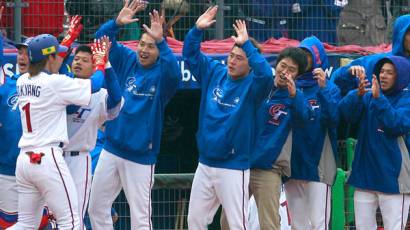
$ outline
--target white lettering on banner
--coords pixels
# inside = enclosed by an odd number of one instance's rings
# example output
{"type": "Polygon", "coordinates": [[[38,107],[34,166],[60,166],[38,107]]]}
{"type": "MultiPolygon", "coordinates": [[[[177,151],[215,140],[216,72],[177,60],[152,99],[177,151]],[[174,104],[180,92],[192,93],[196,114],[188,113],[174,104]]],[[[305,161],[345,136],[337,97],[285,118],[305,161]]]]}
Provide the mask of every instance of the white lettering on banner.
{"type": "Polygon", "coordinates": [[[328,67],[330,68],[325,69],[325,71],[324,71],[328,79],[330,79],[331,74],[333,70],[333,66],[328,67]]]}
{"type": "Polygon", "coordinates": [[[192,79],[192,81],[196,81],[196,80],[189,70],[186,68],[185,67],[185,63],[186,62],[182,61],[177,62],[179,63],[181,69],[182,81],[185,82],[191,81],[191,77],[192,79]]]}
{"type": "MultiPolygon", "coordinates": [[[[181,73],[183,82],[188,82],[192,81],[195,82],[197,81],[188,68],[185,63],[186,62],[181,60],[177,62],[180,66],[181,73]]],[[[4,64],[4,71],[6,75],[6,76],[11,77],[14,75],[14,71],[12,70],[16,69],[16,73],[18,73],[18,66],[12,63],[8,63],[4,64]]],[[[331,66],[325,70],[325,72],[328,78],[330,78],[330,76],[333,71],[333,66],[331,66]]],[[[219,60],[222,64],[226,64],[226,60],[222,59],[220,60],[219,60]]],[[[275,75],[275,70],[272,66],[272,74],[275,75]]]]}

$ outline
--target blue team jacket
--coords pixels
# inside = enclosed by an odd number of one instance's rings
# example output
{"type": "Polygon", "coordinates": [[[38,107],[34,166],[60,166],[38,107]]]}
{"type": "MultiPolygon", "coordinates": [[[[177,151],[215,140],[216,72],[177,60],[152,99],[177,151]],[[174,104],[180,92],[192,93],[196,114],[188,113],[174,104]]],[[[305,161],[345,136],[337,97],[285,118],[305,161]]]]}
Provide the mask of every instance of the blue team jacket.
{"type": "Polygon", "coordinates": [[[257,106],[261,103],[268,93],[273,83],[272,71],[270,66],[262,55],[257,52],[257,50],[250,41],[245,42],[242,48],[246,54],[252,71],[245,77],[234,81],[228,74],[227,67],[219,62],[211,59],[207,57],[200,52],[200,44],[203,32],[195,27],[189,31],[184,40],[183,57],[190,71],[192,72],[199,84],[201,89],[201,97],[199,117],[199,127],[197,133],[197,141],[199,152],[199,162],[212,167],[243,170],[250,168],[250,163],[249,159],[255,136],[255,118],[257,106]]]}
{"type": "Polygon", "coordinates": [[[0,86],[0,145],[0,174],[6,175],[13,176],[15,175],[16,163],[18,155],[20,151],[18,147],[18,143],[22,134],[22,129],[20,119],[20,115],[18,107],[15,107],[17,100],[18,96],[16,90],[16,83],[19,76],[17,74],[10,78],[7,76],[5,84],[0,86]]]}
{"type": "Polygon", "coordinates": [[[305,98],[311,106],[311,111],[310,120],[301,127],[297,127],[292,130],[293,137],[293,141],[291,161],[291,179],[322,182],[330,185],[333,184],[336,173],[337,143],[337,139],[336,128],[339,121],[339,115],[337,106],[340,100],[340,91],[335,85],[328,81],[326,87],[320,88],[311,71],[315,68],[327,69],[328,61],[326,53],[322,44],[316,37],[312,36],[303,40],[299,46],[309,51],[313,58],[313,68],[309,71],[301,76],[296,80],[297,87],[304,93],[305,98]]]}
{"type": "Polygon", "coordinates": [[[180,69],[176,59],[165,40],[157,44],[159,51],[159,57],[156,63],[147,68],[140,66],[136,52],[116,42],[115,37],[118,33],[119,28],[113,20],[111,20],[101,26],[96,35],[97,38],[107,34],[112,42],[112,46],[110,52],[110,61],[114,69],[117,74],[120,86],[123,90],[123,96],[125,102],[119,116],[115,119],[106,123],[106,140],[104,148],[110,152],[122,158],[142,164],[155,164],[160,147],[160,141],[163,124],[164,110],[166,105],[175,93],[181,77],[180,69]]]}
{"type": "Polygon", "coordinates": [[[287,88],[274,88],[257,111],[257,136],[255,146],[252,153],[251,160],[251,168],[258,169],[268,169],[276,168],[287,176],[290,176],[290,161],[292,141],[291,134],[292,128],[299,126],[308,121],[310,108],[301,91],[297,90],[295,98],[290,98],[287,88]],[[286,143],[288,142],[289,148],[287,148],[286,143]]]}
{"type": "Polygon", "coordinates": [[[395,65],[397,73],[395,89],[388,94],[383,94],[377,99],[373,98],[370,91],[362,97],[357,96],[357,90],[352,91],[340,101],[339,107],[342,115],[348,122],[354,123],[359,122],[359,129],[358,140],[355,151],[351,174],[348,179],[348,183],[353,186],[362,189],[394,194],[410,192],[410,162],[409,151],[406,147],[405,140],[410,131],[410,93],[408,86],[410,79],[410,63],[404,57],[388,57],[395,65]]]}
{"type": "MultiPolygon", "coordinates": [[[[18,155],[20,151],[18,147],[18,143],[22,134],[22,129],[20,119],[20,115],[18,107],[15,107],[17,100],[18,96],[16,90],[16,83],[19,76],[17,74],[10,78],[6,77],[5,85],[0,85],[0,146],[0,174],[11,176],[15,176],[16,163],[18,155]]],[[[3,64],[4,57],[3,54],[3,38],[0,34],[0,68],[3,64]]]]}
{"type": "Polygon", "coordinates": [[[357,88],[358,84],[358,81],[356,77],[350,74],[348,70],[351,66],[358,65],[365,67],[367,79],[371,82],[374,67],[377,62],[384,57],[394,55],[406,57],[410,62],[410,56],[406,56],[404,52],[404,45],[403,47],[406,32],[410,29],[410,15],[408,14],[398,17],[395,22],[393,27],[392,46],[392,51],[390,52],[371,55],[362,57],[354,60],[349,64],[339,68],[332,73],[331,79],[340,89],[342,95],[346,95],[350,90],[357,88]]]}

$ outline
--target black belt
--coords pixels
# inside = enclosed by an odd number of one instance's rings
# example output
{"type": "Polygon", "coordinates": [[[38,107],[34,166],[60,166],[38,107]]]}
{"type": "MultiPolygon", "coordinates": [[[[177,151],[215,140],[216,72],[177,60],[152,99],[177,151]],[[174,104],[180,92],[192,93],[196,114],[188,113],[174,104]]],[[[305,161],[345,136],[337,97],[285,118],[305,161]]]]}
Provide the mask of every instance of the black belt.
{"type": "Polygon", "coordinates": [[[77,156],[81,153],[78,151],[63,151],[63,156],[73,156],[71,157],[76,156],[77,156]]]}

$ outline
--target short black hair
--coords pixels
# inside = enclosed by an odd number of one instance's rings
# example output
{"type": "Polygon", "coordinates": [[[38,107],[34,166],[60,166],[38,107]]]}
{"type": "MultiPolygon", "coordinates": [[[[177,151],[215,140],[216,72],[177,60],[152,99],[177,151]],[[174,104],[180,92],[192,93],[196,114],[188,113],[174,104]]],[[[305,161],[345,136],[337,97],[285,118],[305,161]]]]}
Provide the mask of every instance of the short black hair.
{"type": "Polygon", "coordinates": [[[75,52],[74,55],[78,54],[80,52],[84,52],[88,53],[92,55],[92,51],[90,46],[86,45],[81,45],[77,47],[75,52]]]}
{"type": "Polygon", "coordinates": [[[281,51],[278,56],[276,61],[275,68],[280,61],[285,58],[289,58],[298,65],[298,75],[304,73],[307,66],[307,60],[306,53],[300,48],[292,47],[288,47],[281,51]]]}

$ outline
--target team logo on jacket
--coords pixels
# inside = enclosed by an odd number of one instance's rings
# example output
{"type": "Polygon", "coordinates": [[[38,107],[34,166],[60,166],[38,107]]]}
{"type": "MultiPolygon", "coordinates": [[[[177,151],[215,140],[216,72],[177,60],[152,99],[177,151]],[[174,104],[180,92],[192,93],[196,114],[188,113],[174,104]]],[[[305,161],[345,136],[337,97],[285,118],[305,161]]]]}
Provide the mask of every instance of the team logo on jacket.
{"type": "Polygon", "coordinates": [[[78,109],[76,113],[74,113],[73,120],[73,122],[82,123],[84,123],[87,118],[91,112],[91,109],[89,108],[84,108],[82,107],[78,109]]]}
{"type": "Polygon", "coordinates": [[[125,86],[126,84],[126,90],[134,95],[144,97],[148,97],[151,99],[153,99],[155,95],[156,89],[155,85],[153,85],[146,90],[141,90],[141,87],[140,89],[135,85],[136,79],[135,77],[129,77],[126,81],[125,86]]]}
{"type": "Polygon", "coordinates": [[[269,110],[269,114],[271,115],[271,119],[268,122],[274,125],[280,126],[280,119],[282,115],[286,115],[289,114],[285,111],[283,110],[287,107],[285,105],[281,104],[274,104],[276,105],[272,105],[269,110]]]}
{"type": "Polygon", "coordinates": [[[239,97],[235,97],[233,100],[228,102],[228,101],[223,99],[224,95],[224,93],[222,89],[218,86],[217,87],[213,89],[212,94],[213,94],[212,99],[214,101],[220,105],[227,107],[235,107],[239,104],[240,100],[240,98],[239,97]]]}
{"type": "Polygon", "coordinates": [[[319,109],[320,107],[320,105],[319,105],[317,100],[316,99],[312,99],[308,101],[311,106],[312,110],[319,109]]]}
{"type": "Polygon", "coordinates": [[[213,97],[214,95],[213,99],[215,100],[220,99],[223,97],[223,90],[221,88],[217,87],[213,90],[213,97]]]}
{"type": "Polygon", "coordinates": [[[136,81],[135,77],[129,77],[128,79],[127,77],[126,83],[125,83],[127,91],[130,92],[135,88],[136,88],[135,84],[134,84],[136,81]]]}
{"type": "Polygon", "coordinates": [[[17,104],[18,98],[18,94],[16,93],[12,95],[8,98],[7,103],[7,104],[10,108],[15,109],[17,104]]]}

